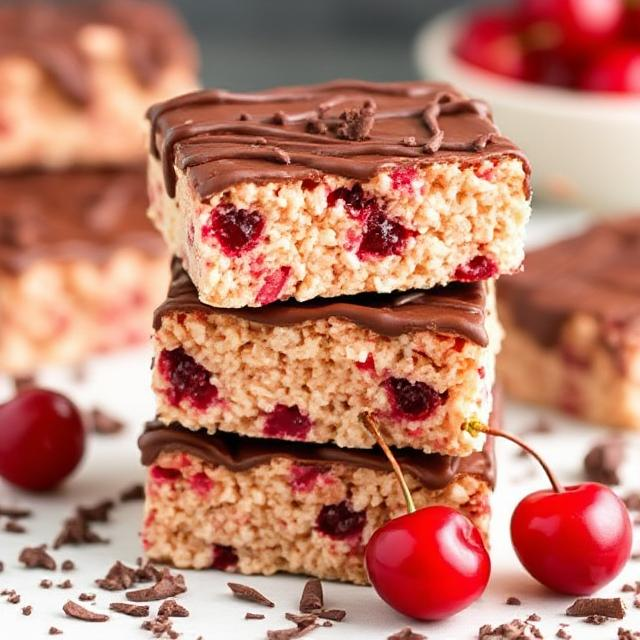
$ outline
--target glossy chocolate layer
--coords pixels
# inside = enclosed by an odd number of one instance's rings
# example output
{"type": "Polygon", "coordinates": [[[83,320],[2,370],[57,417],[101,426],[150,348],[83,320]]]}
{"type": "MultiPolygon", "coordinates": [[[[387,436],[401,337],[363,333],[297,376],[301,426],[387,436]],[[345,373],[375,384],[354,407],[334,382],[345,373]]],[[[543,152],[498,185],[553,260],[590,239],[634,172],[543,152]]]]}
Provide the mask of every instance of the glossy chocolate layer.
{"type": "Polygon", "coordinates": [[[194,70],[196,66],[195,49],[178,17],[163,3],[144,0],[91,0],[67,2],[40,2],[33,0],[17,0],[0,8],[0,57],[19,56],[30,58],[44,69],[68,98],[80,104],[89,103],[91,96],[91,84],[86,58],[78,43],[82,28],[94,24],[105,25],[117,29],[123,37],[130,67],[140,83],[145,86],[152,86],[162,71],[172,62],[194,70]]]}
{"type": "Polygon", "coordinates": [[[640,336],[640,217],[633,217],[599,225],[576,237],[565,240],[527,254],[524,273],[502,278],[498,285],[499,296],[508,307],[516,324],[544,346],[551,347],[558,343],[564,323],[573,315],[583,313],[597,318],[602,322],[604,338],[612,338],[629,329],[634,329],[640,336]]]}
{"type": "Polygon", "coordinates": [[[316,321],[334,317],[342,318],[382,335],[392,337],[416,331],[426,331],[459,336],[487,347],[488,337],[484,326],[486,297],[486,284],[482,282],[474,283],[455,283],[425,291],[385,294],[369,293],[328,299],[320,298],[305,302],[290,301],[278,302],[259,308],[243,308],[233,309],[210,307],[199,300],[196,288],[178,259],[174,258],[172,269],[172,280],[167,298],[156,311],[154,317],[154,329],[159,329],[164,316],[175,313],[210,313],[233,315],[252,322],[274,326],[290,326],[309,321],[316,321]]]}
{"type": "MultiPolygon", "coordinates": [[[[151,152],[162,160],[167,192],[175,196],[176,168],[186,172],[193,187],[203,201],[236,183],[315,179],[326,173],[362,180],[370,179],[386,165],[404,164],[424,164],[453,161],[468,163],[505,156],[522,158],[528,175],[529,168],[520,150],[500,134],[485,103],[467,98],[448,85],[419,82],[407,83],[374,83],[352,80],[341,80],[324,84],[281,88],[251,94],[233,93],[222,90],[199,91],[151,107],[148,116],[151,122],[151,152]]],[[[528,194],[528,183],[522,186],[528,194]]]]}
{"type": "Polygon", "coordinates": [[[0,175],[0,271],[18,273],[40,259],[103,261],[110,256],[116,247],[133,247],[153,255],[160,255],[165,251],[161,238],[146,217],[147,199],[145,178],[142,169],[117,171],[76,171],[23,173],[14,175],[0,175]]]}
{"type": "MultiPolygon", "coordinates": [[[[356,467],[362,467],[384,472],[392,472],[391,467],[383,453],[378,448],[368,449],[350,449],[328,444],[303,443],[270,439],[250,438],[223,432],[210,435],[202,431],[193,432],[176,423],[166,427],[158,422],[150,422],[138,441],[142,462],[146,466],[152,465],[161,453],[178,451],[191,454],[214,466],[221,465],[234,472],[246,471],[259,465],[268,464],[275,458],[287,458],[304,465],[323,465],[340,464],[356,467]]],[[[470,474],[480,477],[493,487],[495,483],[495,459],[492,439],[488,438],[483,450],[463,458],[425,453],[408,448],[394,449],[395,456],[405,472],[410,473],[428,489],[435,490],[444,488],[460,474],[470,474]]]]}

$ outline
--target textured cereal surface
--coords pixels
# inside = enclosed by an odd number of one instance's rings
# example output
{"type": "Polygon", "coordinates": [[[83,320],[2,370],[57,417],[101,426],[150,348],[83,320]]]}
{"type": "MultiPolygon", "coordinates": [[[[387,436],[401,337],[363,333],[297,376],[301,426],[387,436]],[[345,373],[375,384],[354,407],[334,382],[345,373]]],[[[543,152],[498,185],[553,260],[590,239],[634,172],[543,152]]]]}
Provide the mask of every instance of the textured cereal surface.
{"type": "Polygon", "coordinates": [[[498,360],[499,375],[506,390],[514,398],[559,409],[565,412],[592,422],[628,429],[640,430],[640,347],[631,345],[615,350],[605,345],[601,338],[602,325],[593,317],[579,313],[568,319],[562,330],[561,343],[554,348],[545,348],[515,324],[506,304],[501,306],[501,318],[505,324],[506,336],[503,351],[498,360]]]}
{"type": "Polygon", "coordinates": [[[168,258],[164,256],[151,257],[132,249],[117,250],[104,264],[79,259],[68,261],[39,261],[17,276],[0,273],[0,371],[13,376],[29,375],[43,365],[76,363],[97,352],[102,352],[148,340],[150,317],[166,289],[168,278],[168,258]]]}
{"type": "MultiPolygon", "coordinates": [[[[297,471],[295,463],[285,458],[274,458],[271,463],[233,474],[224,467],[213,467],[190,455],[179,453],[162,453],[149,473],[145,519],[142,536],[146,554],[151,559],[170,563],[180,568],[220,568],[245,574],[271,574],[281,571],[363,584],[367,582],[363,561],[364,546],[375,529],[391,518],[407,512],[397,481],[393,474],[339,465],[316,468],[321,471],[310,484],[296,484],[297,471]],[[342,538],[334,538],[318,530],[317,521],[321,508],[347,501],[352,510],[366,514],[361,530],[342,538]]],[[[441,491],[428,491],[409,475],[408,479],[418,509],[435,504],[444,504],[459,510],[478,526],[486,539],[490,517],[490,489],[485,482],[471,475],[460,475],[441,491]]]]}
{"type": "MultiPolygon", "coordinates": [[[[308,322],[292,327],[269,327],[224,314],[176,313],[165,316],[154,340],[156,352],[153,381],[159,419],[168,424],[175,421],[191,429],[205,428],[212,433],[219,429],[257,437],[263,436],[270,415],[278,404],[296,408],[312,423],[307,433],[289,438],[320,442],[331,442],[348,447],[371,447],[374,441],[359,422],[358,415],[364,411],[374,412],[390,444],[455,455],[464,455],[482,447],[484,436],[473,438],[460,427],[471,416],[487,421],[491,412],[495,356],[500,346],[501,334],[491,293],[488,298],[486,327],[490,336],[490,345],[486,349],[462,339],[426,331],[389,338],[339,318],[308,322]],[[162,367],[162,352],[181,348],[209,373],[218,393],[216,400],[204,408],[194,405],[190,398],[174,399],[172,378],[162,367]],[[432,415],[419,419],[399,413],[384,385],[392,377],[426,384],[445,396],[432,415]]],[[[288,438],[287,434],[265,434],[288,438]]]]}
{"type": "Polygon", "coordinates": [[[413,233],[399,255],[358,257],[365,222],[350,214],[341,199],[329,207],[326,197],[338,187],[354,187],[354,181],[326,174],[322,181],[305,189],[302,182],[255,184],[239,184],[213,197],[209,203],[200,202],[184,173],[178,171],[176,199],[168,198],[164,188],[160,163],[151,157],[149,167],[150,215],[175,255],[181,257],[204,302],[220,307],[258,306],[264,303],[264,287],[272,288],[282,274],[282,287],[276,291],[274,299],[327,297],[371,291],[386,292],[416,288],[429,288],[452,281],[458,267],[481,255],[493,260],[500,274],[518,271],[522,261],[524,228],[530,213],[525,187],[526,176],[521,161],[515,158],[505,157],[494,164],[489,160],[466,166],[456,163],[440,163],[416,169],[406,184],[399,184],[392,170],[381,173],[362,185],[365,194],[376,196],[389,219],[400,223],[413,233]],[[210,223],[213,210],[221,203],[229,203],[238,208],[260,213],[264,220],[264,228],[256,245],[237,256],[225,255],[217,239],[202,231],[210,223]]]}

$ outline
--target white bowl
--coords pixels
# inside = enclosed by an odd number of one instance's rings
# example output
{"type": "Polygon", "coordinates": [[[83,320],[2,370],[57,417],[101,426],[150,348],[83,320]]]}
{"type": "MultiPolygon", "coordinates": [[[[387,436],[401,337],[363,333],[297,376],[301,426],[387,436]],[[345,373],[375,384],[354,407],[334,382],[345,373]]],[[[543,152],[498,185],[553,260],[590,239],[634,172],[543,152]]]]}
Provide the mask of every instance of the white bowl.
{"type": "Polygon", "coordinates": [[[535,85],[502,78],[461,61],[451,51],[456,40],[461,18],[459,11],[446,14],[426,25],[420,33],[416,45],[417,62],[424,77],[446,81],[460,88],[470,96],[484,98],[492,107],[496,121],[502,132],[524,149],[533,166],[533,184],[536,195],[549,200],[577,204],[596,211],[640,210],[640,98],[603,94],[584,93],[535,85]]]}

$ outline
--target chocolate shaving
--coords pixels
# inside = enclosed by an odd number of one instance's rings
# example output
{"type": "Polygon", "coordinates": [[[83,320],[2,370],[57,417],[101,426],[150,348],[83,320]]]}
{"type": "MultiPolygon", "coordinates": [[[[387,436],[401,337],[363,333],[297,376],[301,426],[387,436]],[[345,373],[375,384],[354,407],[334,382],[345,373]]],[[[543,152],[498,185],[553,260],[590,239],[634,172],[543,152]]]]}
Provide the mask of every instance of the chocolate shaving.
{"type": "Polygon", "coordinates": [[[28,606],[23,607],[21,611],[23,616],[30,616],[32,613],[33,609],[31,605],[26,605],[28,606]]]}
{"type": "Polygon", "coordinates": [[[61,565],[61,570],[64,571],[71,571],[75,569],[75,565],[73,561],[72,561],[68,559],[66,561],[65,559],[61,565]]]}
{"type": "Polygon", "coordinates": [[[155,638],[167,637],[174,640],[180,635],[173,629],[173,622],[166,618],[159,616],[151,620],[145,621],[140,628],[150,631],[155,638]]]}
{"type": "Polygon", "coordinates": [[[409,627],[405,627],[399,631],[389,636],[387,640],[427,640],[426,636],[415,632],[409,627]]]}
{"type": "Polygon", "coordinates": [[[79,600],[84,602],[87,601],[94,601],[96,597],[96,595],[92,593],[83,593],[85,592],[79,594],[79,600]]]}
{"type": "Polygon", "coordinates": [[[586,617],[585,620],[586,623],[594,625],[600,625],[604,624],[610,620],[607,616],[595,614],[586,617]]]}
{"type": "Polygon", "coordinates": [[[532,613],[527,617],[526,622],[538,622],[542,619],[541,618],[538,614],[534,613],[532,613]]]}
{"type": "Polygon", "coordinates": [[[21,552],[19,556],[19,561],[24,564],[28,568],[41,568],[53,571],[56,569],[56,561],[46,552],[46,545],[43,544],[37,547],[25,547],[21,552]]]}
{"type": "Polygon", "coordinates": [[[636,640],[640,639],[640,632],[635,632],[619,627],[617,632],[617,636],[618,640],[636,640]]]}
{"type": "Polygon", "coordinates": [[[73,588],[73,585],[71,581],[67,579],[67,580],[64,581],[58,584],[57,585],[58,588],[63,589],[68,589],[73,588]]]}
{"type": "Polygon", "coordinates": [[[232,592],[234,596],[242,600],[244,600],[269,607],[274,607],[275,604],[255,589],[249,586],[237,583],[228,582],[227,585],[232,592]]]}
{"type": "Polygon", "coordinates": [[[315,578],[307,581],[303,589],[299,605],[299,610],[304,613],[312,613],[323,608],[324,604],[323,590],[321,581],[315,578]]]}
{"type": "Polygon", "coordinates": [[[625,455],[625,444],[620,438],[614,438],[597,444],[589,451],[584,460],[584,469],[586,477],[589,481],[597,482],[609,485],[620,485],[619,469],[624,461],[625,455]]]}
{"type": "Polygon", "coordinates": [[[91,611],[72,601],[68,601],[63,607],[64,613],[70,617],[89,622],[104,622],[108,620],[109,616],[91,611]]]}
{"type": "Polygon", "coordinates": [[[286,613],[285,618],[295,624],[299,627],[303,627],[317,622],[317,616],[314,614],[302,614],[286,613]]]}
{"type": "Polygon", "coordinates": [[[514,596],[510,596],[506,599],[505,604],[512,606],[518,606],[522,604],[522,603],[520,599],[514,596]]]}
{"type": "Polygon", "coordinates": [[[124,426],[123,422],[111,416],[99,409],[95,408],[84,417],[87,423],[88,431],[101,435],[113,435],[119,433],[123,430],[124,426]]]}
{"type": "Polygon", "coordinates": [[[109,609],[122,614],[133,617],[145,617],[149,615],[149,605],[137,605],[129,603],[122,603],[116,602],[109,605],[109,609]]]}
{"type": "Polygon", "coordinates": [[[16,521],[14,520],[10,520],[5,523],[4,530],[6,532],[20,534],[26,533],[26,528],[16,521]]]}
{"type": "Polygon", "coordinates": [[[186,608],[179,604],[173,599],[168,599],[162,603],[158,611],[158,616],[165,617],[189,617],[189,612],[186,608]]]}
{"type": "Polygon", "coordinates": [[[143,562],[141,558],[138,558],[137,562],[138,566],[135,570],[134,577],[135,582],[142,582],[140,583],[157,581],[163,576],[162,570],[158,568],[149,561],[143,562]]]}
{"type": "Polygon", "coordinates": [[[48,634],[51,635],[59,635],[63,633],[62,630],[61,630],[53,626],[49,628],[48,634]]]}
{"type": "Polygon", "coordinates": [[[377,107],[373,100],[366,100],[360,109],[351,109],[343,112],[340,116],[341,123],[337,126],[336,133],[337,137],[343,139],[353,141],[362,141],[368,139],[375,122],[375,115],[377,107]]]}
{"type": "Polygon", "coordinates": [[[123,490],[120,495],[120,502],[126,502],[142,500],[145,498],[145,493],[144,486],[138,483],[131,486],[123,490]]]}
{"type": "Polygon", "coordinates": [[[302,637],[320,626],[316,624],[311,624],[303,627],[296,627],[278,630],[267,630],[267,640],[289,640],[302,637]]]}
{"type": "Polygon", "coordinates": [[[13,508],[0,506],[0,516],[8,517],[13,520],[16,520],[31,517],[32,515],[32,511],[27,509],[13,508]]]}
{"type": "Polygon", "coordinates": [[[624,497],[624,502],[628,510],[633,512],[637,511],[640,512],[640,492],[633,492],[624,497]]]}
{"type": "Polygon", "coordinates": [[[116,591],[128,589],[136,582],[136,570],[125,565],[118,560],[109,570],[104,578],[95,580],[97,585],[102,589],[110,591],[116,591]]]}
{"type": "Polygon", "coordinates": [[[19,604],[21,599],[20,595],[15,592],[8,596],[7,601],[8,603],[13,604],[19,604]]]}
{"type": "Polygon", "coordinates": [[[52,581],[48,579],[44,579],[40,581],[39,586],[44,589],[50,589],[53,585],[52,581]]]}
{"type": "Polygon", "coordinates": [[[346,611],[341,609],[324,609],[316,612],[318,617],[324,619],[338,622],[342,621],[346,616],[346,611]]]}
{"type": "Polygon", "coordinates": [[[561,639],[562,640],[570,640],[573,638],[572,637],[564,628],[560,628],[556,633],[556,637],[561,639]]]}
{"type": "Polygon", "coordinates": [[[115,506],[113,500],[106,499],[92,506],[87,507],[81,506],[77,508],[77,515],[86,522],[100,522],[104,523],[109,521],[109,516],[111,511],[115,506]]]}
{"type": "Polygon", "coordinates": [[[566,615],[579,617],[596,616],[603,616],[609,618],[621,619],[625,617],[626,609],[625,605],[620,597],[613,598],[578,598],[566,611],[566,615]]]}
{"type": "Polygon", "coordinates": [[[92,530],[89,525],[89,521],[85,519],[82,515],[78,514],[66,520],[65,520],[62,529],[54,541],[53,548],[56,549],[66,545],[99,544],[103,544],[109,541],[104,539],[92,530]]]}
{"type": "Polygon", "coordinates": [[[518,619],[514,619],[509,623],[502,624],[494,628],[489,624],[484,625],[479,629],[478,636],[478,640],[525,640],[542,638],[542,635],[537,627],[528,623],[518,619]]]}
{"type": "Polygon", "coordinates": [[[171,574],[168,569],[164,569],[160,579],[151,587],[127,592],[126,596],[128,600],[136,602],[145,602],[166,599],[184,593],[186,589],[184,578],[181,574],[171,574]]]}
{"type": "Polygon", "coordinates": [[[264,614],[253,613],[248,611],[245,615],[245,619],[248,620],[261,620],[265,618],[264,614]]]}

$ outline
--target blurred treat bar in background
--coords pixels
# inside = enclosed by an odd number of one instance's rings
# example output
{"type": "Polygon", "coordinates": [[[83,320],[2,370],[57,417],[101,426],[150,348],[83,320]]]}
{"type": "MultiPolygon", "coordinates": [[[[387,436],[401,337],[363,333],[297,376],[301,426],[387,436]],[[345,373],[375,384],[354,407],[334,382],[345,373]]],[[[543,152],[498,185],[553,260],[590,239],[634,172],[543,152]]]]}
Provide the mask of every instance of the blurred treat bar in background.
{"type": "Polygon", "coordinates": [[[144,143],[143,113],[150,103],[194,88],[197,63],[196,49],[178,16],[164,4],[142,0],[104,0],[96,2],[15,2],[0,7],[0,170],[131,164],[142,160],[144,143]]]}
{"type": "Polygon", "coordinates": [[[528,253],[524,273],[501,280],[498,286],[500,317],[506,331],[504,347],[499,359],[499,371],[506,390],[515,398],[554,407],[586,420],[631,429],[640,429],[640,216],[600,224],[580,235],[528,253]]]}
{"type": "Polygon", "coordinates": [[[168,259],[161,239],[146,217],[147,197],[142,170],[126,170],[34,172],[0,177],[0,371],[16,376],[29,375],[41,365],[52,363],[73,364],[94,353],[145,340],[149,335],[149,318],[166,288],[168,259]]]}

